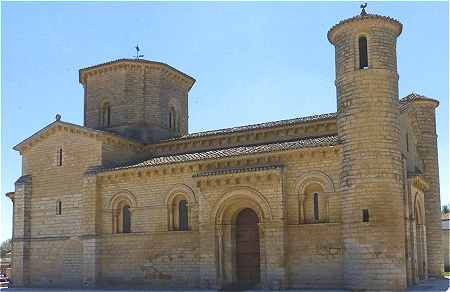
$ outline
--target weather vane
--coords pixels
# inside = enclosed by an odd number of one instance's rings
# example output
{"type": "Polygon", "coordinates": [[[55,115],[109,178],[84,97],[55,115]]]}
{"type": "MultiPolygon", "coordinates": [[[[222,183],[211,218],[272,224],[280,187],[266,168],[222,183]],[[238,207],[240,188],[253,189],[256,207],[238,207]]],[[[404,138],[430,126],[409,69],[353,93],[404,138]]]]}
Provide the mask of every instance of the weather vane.
{"type": "Polygon", "coordinates": [[[135,58],[138,59],[145,57],[143,56],[145,55],[141,55],[139,54],[140,50],[140,49],[138,45],[137,44],[135,48],[136,50],[136,54],[135,58]]]}
{"type": "Polygon", "coordinates": [[[365,8],[367,7],[367,3],[363,3],[365,4],[361,4],[360,7],[362,9],[361,13],[362,17],[363,15],[367,15],[367,11],[366,13],[365,8]]]}

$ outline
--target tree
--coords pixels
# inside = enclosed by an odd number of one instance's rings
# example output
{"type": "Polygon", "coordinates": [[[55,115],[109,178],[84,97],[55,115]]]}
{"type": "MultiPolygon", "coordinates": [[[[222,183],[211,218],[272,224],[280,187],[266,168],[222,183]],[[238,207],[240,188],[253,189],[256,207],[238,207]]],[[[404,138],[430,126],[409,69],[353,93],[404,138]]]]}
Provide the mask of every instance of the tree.
{"type": "Polygon", "coordinates": [[[4,241],[0,244],[0,251],[2,257],[12,250],[12,240],[10,239],[8,239],[4,241]]]}
{"type": "Polygon", "coordinates": [[[445,205],[443,206],[442,207],[442,214],[446,214],[450,213],[450,209],[449,205],[445,205]]]}

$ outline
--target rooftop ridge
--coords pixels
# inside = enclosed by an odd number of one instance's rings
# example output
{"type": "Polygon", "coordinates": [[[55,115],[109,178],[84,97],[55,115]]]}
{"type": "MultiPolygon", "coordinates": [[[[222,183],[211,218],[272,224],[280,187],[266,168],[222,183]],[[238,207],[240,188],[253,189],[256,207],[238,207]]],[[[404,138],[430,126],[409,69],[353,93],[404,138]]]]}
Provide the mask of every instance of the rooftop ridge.
{"type": "Polygon", "coordinates": [[[249,130],[263,129],[281,126],[289,125],[293,125],[301,123],[308,122],[327,120],[332,119],[337,117],[337,113],[336,112],[330,113],[314,115],[302,117],[267,122],[247,125],[233,127],[192,133],[187,135],[175,138],[167,139],[160,142],[168,142],[188,139],[208,136],[225,134],[241,132],[249,130]]]}

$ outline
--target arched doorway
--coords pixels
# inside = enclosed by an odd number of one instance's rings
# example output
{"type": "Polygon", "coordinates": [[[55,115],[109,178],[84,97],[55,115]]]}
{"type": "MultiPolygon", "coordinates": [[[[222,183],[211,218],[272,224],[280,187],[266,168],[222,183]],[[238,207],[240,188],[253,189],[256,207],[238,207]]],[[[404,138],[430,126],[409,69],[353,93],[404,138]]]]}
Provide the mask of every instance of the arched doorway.
{"type": "Polygon", "coordinates": [[[251,209],[247,208],[239,212],[236,221],[236,273],[238,286],[242,288],[248,288],[257,286],[260,282],[260,254],[259,233],[258,226],[259,220],[257,214],[251,209]]]}

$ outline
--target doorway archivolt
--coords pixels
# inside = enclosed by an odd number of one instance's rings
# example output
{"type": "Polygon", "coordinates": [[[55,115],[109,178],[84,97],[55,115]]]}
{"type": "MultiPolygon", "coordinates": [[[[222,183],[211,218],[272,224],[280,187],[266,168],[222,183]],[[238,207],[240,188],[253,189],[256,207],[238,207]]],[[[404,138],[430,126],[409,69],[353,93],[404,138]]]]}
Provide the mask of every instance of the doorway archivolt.
{"type": "Polygon", "coordinates": [[[272,213],[268,201],[255,189],[247,187],[240,187],[230,190],[224,194],[216,206],[211,215],[211,223],[215,226],[216,234],[217,260],[216,260],[219,282],[222,287],[226,287],[239,285],[239,274],[243,275],[240,267],[238,257],[243,252],[238,247],[246,244],[242,242],[242,236],[238,235],[242,232],[241,222],[243,213],[254,213],[257,230],[255,234],[258,239],[258,245],[254,245],[259,249],[259,258],[257,262],[260,266],[257,270],[259,274],[256,277],[260,283],[264,281],[265,268],[264,257],[264,234],[263,225],[272,220],[272,213]]]}

